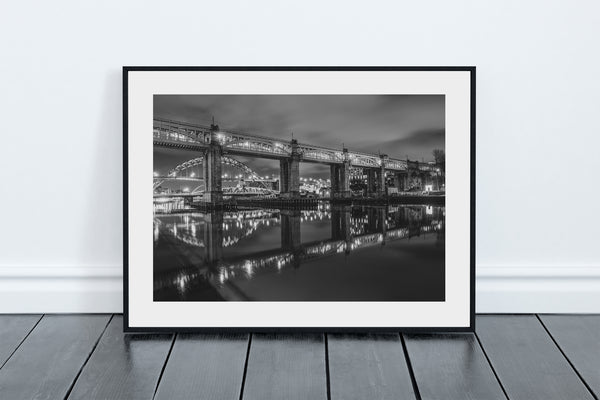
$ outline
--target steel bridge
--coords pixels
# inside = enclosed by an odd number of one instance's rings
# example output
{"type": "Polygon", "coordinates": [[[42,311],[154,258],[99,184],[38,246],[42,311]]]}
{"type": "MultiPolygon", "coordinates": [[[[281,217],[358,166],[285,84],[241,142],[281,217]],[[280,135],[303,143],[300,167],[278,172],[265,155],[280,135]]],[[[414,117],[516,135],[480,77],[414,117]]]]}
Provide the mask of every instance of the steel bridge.
{"type": "Polygon", "coordinates": [[[223,162],[238,162],[229,155],[240,155],[250,157],[273,159],[280,160],[280,192],[285,197],[298,197],[300,192],[299,162],[323,163],[330,166],[332,197],[350,197],[350,177],[352,169],[361,168],[367,174],[367,192],[384,195],[386,172],[392,173],[397,187],[404,186],[412,174],[436,173],[440,170],[435,164],[391,158],[385,154],[372,154],[354,151],[344,148],[342,150],[301,143],[293,139],[289,142],[264,136],[227,130],[221,130],[218,125],[202,126],[161,119],[153,119],[153,141],[155,146],[188,150],[197,152],[200,156],[190,160],[204,166],[205,198],[208,202],[220,202],[223,194],[221,170],[223,162]]]}
{"type": "MultiPolygon", "coordinates": [[[[156,189],[162,185],[166,181],[171,180],[194,181],[201,184],[192,191],[193,193],[205,190],[205,178],[184,176],[180,175],[180,173],[197,166],[201,166],[205,169],[204,161],[204,157],[197,157],[184,162],[171,169],[166,176],[154,176],[154,181],[153,188],[156,189]]],[[[221,159],[222,164],[231,166],[245,173],[247,181],[258,184],[263,189],[273,192],[272,188],[268,187],[265,182],[273,183],[273,180],[263,179],[247,165],[231,157],[223,156],[221,159]]],[[[222,181],[240,182],[240,179],[227,179],[222,177],[222,181]]],[[[229,190],[226,186],[223,190],[229,190]]]]}

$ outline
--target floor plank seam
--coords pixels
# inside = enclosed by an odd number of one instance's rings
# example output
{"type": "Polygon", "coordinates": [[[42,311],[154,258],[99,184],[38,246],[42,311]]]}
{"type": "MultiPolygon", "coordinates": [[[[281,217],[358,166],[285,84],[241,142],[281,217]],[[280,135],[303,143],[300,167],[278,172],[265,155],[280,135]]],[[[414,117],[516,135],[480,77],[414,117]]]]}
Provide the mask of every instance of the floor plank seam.
{"type": "Polygon", "coordinates": [[[10,354],[6,360],[0,366],[0,371],[17,351],[25,341],[38,325],[44,316],[46,314],[42,314],[38,320],[19,343],[16,347],[10,354]]]}
{"type": "Polygon", "coordinates": [[[98,346],[98,345],[107,329],[114,317],[113,313],[95,342],[91,350],[81,366],[78,371],[75,377],[71,383],[64,397],[64,400],[68,399],[80,376],[83,370],[92,356],[98,346]]]}
{"type": "Polygon", "coordinates": [[[154,400],[158,391],[164,372],[165,371],[172,351],[178,335],[177,333],[174,333],[173,336],[170,346],[169,350],[166,357],[162,367],[156,384],[152,398],[154,400]]]}
{"type": "Polygon", "coordinates": [[[403,334],[399,333],[401,343],[403,350],[404,355],[412,385],[416,400],[422,400],[420,393],[412,365],[403,334]]]}
{"type": "Polygon", "coordinates": [[[578,377],[595,400],[598,400],[598,398],[585,380],[581,375],[569,358],[562,349],[542,320],[538,314],[534,314],[552,341],[565,359],[578,377]]]}
{"type": "Polygon", "coordinates": [[[243,372],[240,391],[239,400],[242,400],[244,393],[245,384],[246,380],[249,361],[250,352],[253,334],[249,333],[247,349],[246,355],[243,372]]]}
{"type": "Polygon", "coordinates": [[[323,333],[324,336],[325,352],[326,385],[326,388],[327,400],[331,400],[331,394],[330,375],[329,354],[328,338],[328,334],[327,333],[323,333]]]}
{"type": "Polygon", "coordinates": [[[502,390],[504,395],[507,400],[511,400],[507,393],[493,365],[492,364],[490,359],[477,333],[474,331],[473,333],[491,369],[499,385],[502,390]]]}

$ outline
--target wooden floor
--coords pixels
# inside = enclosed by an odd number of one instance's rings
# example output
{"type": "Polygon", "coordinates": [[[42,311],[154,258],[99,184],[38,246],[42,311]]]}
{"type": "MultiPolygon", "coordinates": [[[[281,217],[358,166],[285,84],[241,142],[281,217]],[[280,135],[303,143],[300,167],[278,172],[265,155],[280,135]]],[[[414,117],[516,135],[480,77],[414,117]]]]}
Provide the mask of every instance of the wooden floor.
{"type": "Polygon", "coordinates": [[[236,399],[260,400],[277,399],[322,400],[355,399],[365,400],[378,399],[597,399],[600,394],[600,315],[478,315],[476,334],[445,334],[425,335],[389,333],[380,334],[243,334],[200,335],[196,334],[123,335],[121,315],[0,315],[0,399],[236,399]]]}

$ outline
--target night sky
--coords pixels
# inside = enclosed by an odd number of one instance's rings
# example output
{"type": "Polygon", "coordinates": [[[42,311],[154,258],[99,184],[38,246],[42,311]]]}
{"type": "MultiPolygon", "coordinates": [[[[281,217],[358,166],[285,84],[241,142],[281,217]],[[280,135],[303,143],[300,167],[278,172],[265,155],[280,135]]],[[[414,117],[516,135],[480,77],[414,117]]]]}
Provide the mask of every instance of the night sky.
{"type": "MultiPolygon", "coordinates": [[[[351,150],[373,153],[384,153],[394,158],[431,161],[433,149],[445,149],[445,100],[443,95],[155,95],[154,100],[154,117],[209,126],[213,117],[222,130],[228,129],[277,138],[290,140],[292,131],[298,142],[342,149],[342,143],[351,150]]],[[[154,170],[165,174],[178,163],[198,156],[189,151],[164,149],[154,149],[154,170]]],[[[278,174],[279,165],[277,161],[235,156],[237,159],[247,164],[261,175],[278,174]]],[[[329,178],[329,169],[326,165],[307,163],[301,163],[301,176],[329,178]]]]}

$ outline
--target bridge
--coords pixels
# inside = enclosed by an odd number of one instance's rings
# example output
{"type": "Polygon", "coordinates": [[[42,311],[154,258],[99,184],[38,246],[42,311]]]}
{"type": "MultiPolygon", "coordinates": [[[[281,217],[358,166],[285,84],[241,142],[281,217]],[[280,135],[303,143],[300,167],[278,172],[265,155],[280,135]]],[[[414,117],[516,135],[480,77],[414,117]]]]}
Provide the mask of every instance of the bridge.
{"type": "MultiPolygon", "coordinates": [[[[206,183],[204,177],[189,176],[182,176],[180,173],[192,168],[199,166],[205,167],[203,157],[197,157],[184,162],[171,169],[166,176],[155,175],[153,188],[155,189],[154,198],[182,198],[189,200],[203,195],[206,190],[206,183]],[[196,182],[197,186],[193,189],[187,192],[181,193],[157,193],[156,190],[166,181],[187,181],[196,182]]],[[[221,177],[222,187],[223,194],[230,196],[245,196],[249,195],[262,196],[273,196],[278,192],[273,189],[272,185],[275,181],[271,179],[266,179],[262,178],[248,166],[240,161],[224,155],[221,159],[222,165],[229,165],[245,174],[244,186],[239,183],[243,180],[232,177],[229,178],[225,175],[221,177]],[[225,182],[234,183],[234,186],[226,186],[222,184],[225,182]],[[257,185],[259,186],[252,186],[246,185],[246,182],[257,185]],[[266,183],[272,184],[270,188],[266,183]]]]}
{"type": "MultiPolygon", "coordinates": [[[[205,187],[204,201],[212,203],[220,202],[223,197],[223,177],[221,172],[223,163],[233,165],[240,162],[230,157],[232,155],[280,160],[279,192],[284,197],[294,198],[300,196],[300,183],[299,166],[301,162],[319,163],[329,165],[331,175],[331,192],[333,198],[347,198],[351,197],[350,186],[350,178],[352,171],[358,168],[362,169],[367,177],[367,194],[385,195],[386,173],[394,176],[394,185],[399,188],[406,188],[411,177],[420,176],[425,173],[436,174],[441,170],[434,164],[392,158],[385,154],[372,154],[354,151],[344,148],[340,150],[316,145],[301,143],[294,139],[288,142],[282,140],[259,135],[220,129],[218,125],[202,126],[155,118],[153,122],[153,146],[191,150],[199,155],[186,163],[202,164],[205,187]]],[[[175,176],[178,168],[183,169],[183,164],[171,171],[175,176]]]]}
{"type": "MultiPolygon", "coordinates": [[[[183,180],[200,182],[205,184],[205,177],[185,176],[180,175],[180,173],[192,168],[199,166],[206,168],[204,157],[198,157],[186,161],[176,166],[168,172],[169,173],[165,176],[154,175],[154,189],[156,189],[162,185],[166,180],[183,180]]],[[[273,180],[265,179],[262,178],[248,166],[240,161],[224,155],[221,159],[222,165],[229,165],[245,174],[247,181],[254,183],[258,183],[262,188],[269,189],[265,182],[273,183],[273,180]]],[[[238,182],[241,180],[232,178],[227,179],[226,176],[221,176],[222,181],[238,182]]]]}

